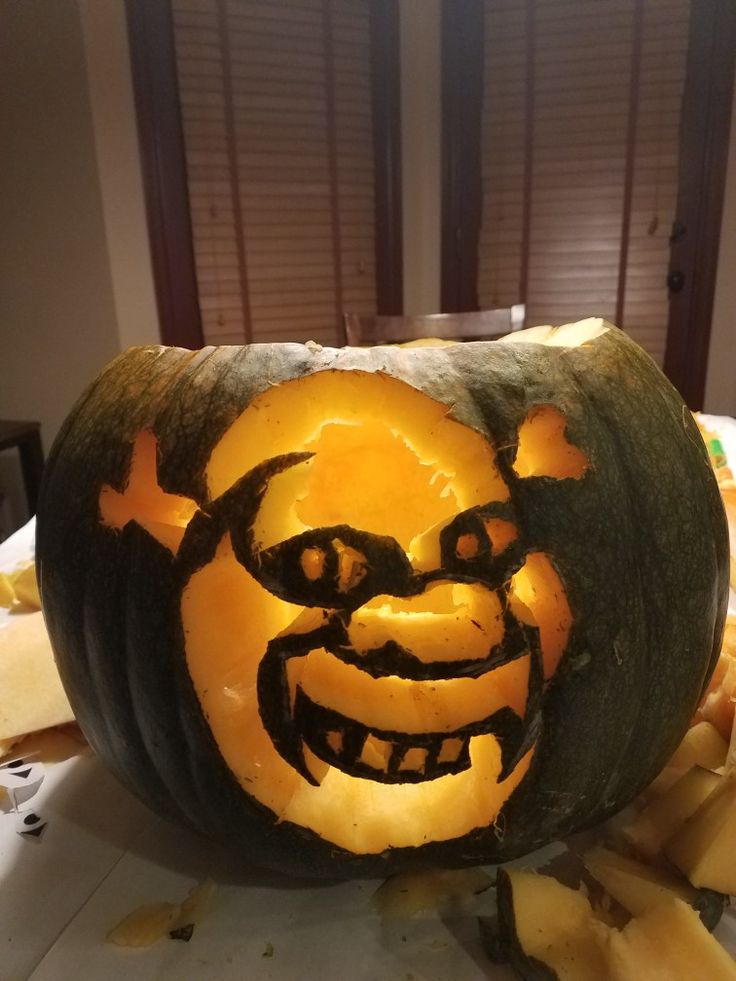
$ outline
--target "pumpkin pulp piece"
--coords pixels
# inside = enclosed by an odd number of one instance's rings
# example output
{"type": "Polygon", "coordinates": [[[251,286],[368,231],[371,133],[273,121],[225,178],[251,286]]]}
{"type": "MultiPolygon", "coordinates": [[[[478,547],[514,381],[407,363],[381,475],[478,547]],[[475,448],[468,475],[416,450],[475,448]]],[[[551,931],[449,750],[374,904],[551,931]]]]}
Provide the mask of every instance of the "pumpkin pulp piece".
{"type": "Polygon", "coordinates": [[[727,742],[715,727],[707,721],[703,721],[696,724],[688,730],[678,748],[668,762],[667,766],[683,769],[696,765],[712,770],[716,769],[724,765],[728,749],[727,742]]]}
{"type": "Polygon", "coordinates": [[[723,778],[719,775],[700,766],[693,766],[660,796],[655,799],[628,824],[621,828],[622,837],[640,854],[652,860],[660,859],[664,845],[705,800],[723,778]]]}
{"type": "Polygon", "coordinates": [[[598,976],[617,981],[684,981],[692,979],[706,979],[710,981],[736,981],[736,965],[728,953],[713,937],[701,922],[696,912],[680,899],[675,898],[670,901],[650,907],[642,916],[632,919],[622,931],[611,931],[606,934],[606,972],[598,976]]]}
{"type": "Polygon", "coordinates": [[[610,325],[600,318],[587,318],[583,320],[558,326],[546,325],[540,325],[516,332],[511,333],[499,339],[498,343],[507,344],[514,346],[538,343],[554,347],[575,347],[587,345],[610,330],[610,325]]]}
{"type": "Polygon", "coordinates": [[[373,904],[379,914],[386,919],[408,918],[422,912],[447,910],[489,889],[493,883],[487,872],[479,868],[468,868],[456,870],[433,869],[414,873],[406,873],[391,877],[380,886],[373,895],[373,904]]]}
{"type": "Polygon", "coordinates": [[[15,601],[15,590],[12,582],[10,578],[7,574],[0,572],[0,606],[10,609],[15,601]]]}
{"type": "Polygon", "coordinates": [[[74,716],[59,678],[42,613],[36,611],[15,616],[0,632],[0,740],[11,739],[27,733],[73,721],[74,716]]]}
{"type": "Polygon", "coordinates": [[[668,859],[685,874],[693,885],[732,895],[736,893],[736,773],[723,778],[712,792],[665,846],[665,853],[668,859]]]}
{"type": "Polygon", "coordinates": [[[701,721],[688,729],[680,744],[666,765],[645,791],[647,798],[657,798],[668,791],[690,768],[696,765],[711,770],[716,770],[725,764],[728,748],[727,744],[714,725],[707,721],[701,721]]]}
{"type": "Polygon", "coordinates": [[[716,688],[708,693],[700,707],[699,713],[706,722],[712,724],[724,740],[730,740],[734,729],[734,719],[736,707],[736,657],[727,655],[721,654],[719,665],[723,662],[722,675],[716,688]]]}
{"type": "Polygon", "coordinates": [[[606,978],[606,965],[601,937],[606,928],[595,917],[588,900],[581,892],[568,888],[549,876],[506,867],[498,870],[497,886],[500,945],[514,968],[525,978],[555,977],[561,981],[588,981],[606,978]]]}
{"type": "Polygon", "coordinates": [[[692,906],[696,900],[698,891],[684,879],[620,855],[602,846],[596,846],[583,855],[583,864],[588,871],[604,888],[609,895],[634,916],[640,915],[653,904],[669,901],[675,896],[692,906]]]}
{"type": "Polygon", "coordinates": [[[130,913],[111,930],[107,934],[107,941],[119,946],[136,947],[145,947],[149,946],[166,935],[176,922],[181,912],[181,905],[165,902],[142,905],[130,913]]]}
{"type": "Polygon", "coordinates": [[[41,610],[41,605],[35,563],[31,562],[15,572],[11,577],[16,600],[29,610],[41,610]]]}

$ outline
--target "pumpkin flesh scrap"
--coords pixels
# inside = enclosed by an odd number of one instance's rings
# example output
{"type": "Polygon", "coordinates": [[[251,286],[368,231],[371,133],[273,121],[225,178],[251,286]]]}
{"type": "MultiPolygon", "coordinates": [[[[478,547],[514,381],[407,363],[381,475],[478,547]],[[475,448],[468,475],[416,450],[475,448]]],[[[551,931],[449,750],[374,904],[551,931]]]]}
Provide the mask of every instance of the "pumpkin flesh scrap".
{"type": "Polygon", "coordinates": [[[497,887],[501,946],[516,970],[525,978],[556,978],[560,981],[590,981],[607,977],[606,965],[602,939],[605,929],[595,918],[589,901],[582,892],[568,888],[551,877],[522,869],[502,868],[498,872],[497,887]]]}
{"type": "Polygon", "coordinates": [[[736,965],[728,953],[710,934],[694,910],[680,899],[674,898],[668,902],[651,906],[642,915],[631,920],[622,931],[610,931],[605,934],[607,969],[605,976],[614,981],[640,981],[643,977],[655,981],[676,981],[680,979],[706,978],[710,981],[736,981],[736,965]]]}

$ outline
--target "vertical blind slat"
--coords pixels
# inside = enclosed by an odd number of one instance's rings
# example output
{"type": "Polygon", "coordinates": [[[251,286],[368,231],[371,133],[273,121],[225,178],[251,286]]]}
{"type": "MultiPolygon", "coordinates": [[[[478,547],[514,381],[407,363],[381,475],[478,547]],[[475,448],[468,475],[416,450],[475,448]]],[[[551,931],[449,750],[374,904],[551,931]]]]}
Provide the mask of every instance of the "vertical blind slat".
{"type": "Polygon", "coordinates": [[[636,82],[636,114],[631,147],[628,139],[636,0],[597,1],[589,16],[569,0],[531,0],[527,3],[485,0],[485,66],[482,147],[483,197],[478,279],[480,307],[506,306],[521,300],[522,267],[527,263],[527,323],[558,322],[597,314],[613,320],[618,303],[622,310],[622,326],[661,363],[664,353],[668,313],[665,280],[677,187],[678,132],[687,50],[690,0],[673,0],[667,4],[643,3],[636,82]],[[526,256],[522,224],[525,208],[529,213],[529,242],[526,256]],[[527,153],[531,168],[529,187],[525,189],[524,168],[527,153]],[[626,262],[622,278],[618,278],[622,244],[626,262]],[[629,195],[624,194],[629,149],[629,195]],[[628,224],[627,243],[621,239],[628,224]]]}
{"type": "Polygon", "coordinates": [[[173,0],[177,58],[196,263],[205,343],[244,342],[249,318],[253,341],[311,339],[330,344],[337,342],[339,307],[366,313],[375,312],[374,189],[370,63],[369,0],[296,0],[275,4],[268,0],[173,0]],[[228,25],[224,43],[220,25],[228,25]]]}

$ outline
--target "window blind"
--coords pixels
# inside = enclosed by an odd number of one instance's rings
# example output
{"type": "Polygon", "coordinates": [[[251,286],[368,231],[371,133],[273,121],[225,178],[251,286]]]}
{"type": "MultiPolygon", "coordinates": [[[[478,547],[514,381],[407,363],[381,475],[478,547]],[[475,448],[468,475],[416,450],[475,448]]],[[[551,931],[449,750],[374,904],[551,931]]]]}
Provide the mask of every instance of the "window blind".
{"type": "Polygon", "coordinates": [[[678,124],[683,90],[688,33],[689,0],[653,4],[637,0],[596,0],[584,5],[568,0],[485,0],[485,67],[482,148],[483,211],[479,250],[479,297],[481,308],[526,302],[528,324],[565,322],[596,314],[618,322],[661,363],[664,355],[668,312],[665,280],[677,185],[678,124]]]}
{"type": "Polygon", "coordinates": [[[205,342],[218,344],[276,340],[310,340],[335,344],[342,312],[375,313],[374,187],[371,104],[369,0],[173,0],[176,54],[199,297],[205,342]]]}
{"type": "Polygon", "coordinates": [[[622,326],[662,365],[664,359],[668,310],[668,297],[664,283],[669,261],[670,239],[677,201],[678,181],[678,149],[681,107],[687,58],[690,0],[670,0],[666,3],[644,3],[635,147],[634,151],[626,278],[623,300],[622,326]]]}

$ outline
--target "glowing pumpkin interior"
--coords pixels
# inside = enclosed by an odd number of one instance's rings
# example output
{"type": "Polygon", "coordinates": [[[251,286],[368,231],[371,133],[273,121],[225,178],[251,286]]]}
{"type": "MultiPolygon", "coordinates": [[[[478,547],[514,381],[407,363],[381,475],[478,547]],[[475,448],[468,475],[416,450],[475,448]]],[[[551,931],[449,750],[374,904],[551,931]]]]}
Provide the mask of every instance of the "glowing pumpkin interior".
{"type": "MultiPolygon", "coordinates": [[[[508,708],[522,720],[529,698],[531,655],[528,650],[490,669],[453,677],[453,665],[482,665],[505,644],[505,606],[519,622],[538,628],[544,678],[552,676],[566,645],[572,619],[565,591],[551,557],[526,547],[522,561],[505,582],[489,585],[456,572],[484,551],[494,560],[518,544],[521,532],[511,512],[483,514],[490,501],[512,508],[509,489],[497,466],[494,449],[483,435],[449,417],[447,407],[392,376],[334,369],[273,386],[256,398],[230,427],[212,452],[205,474],[212,502],[265,460],[301,451],[312,456],[270,477],[251,528],[255,546],[261,553],[309,530],[343,526],[395,540],[424,587],[400,596],[379,592],[341,614],[349,659],[319,645],[284,662],[291,715],[301,699],[322,729],[301,739],[306,778],[276,747],[259,698],[258,669],[271,642],[310,634],[336,610],[293,601],[266,588],[237,558],[229,532],[221,537],[214,558],[190,577],[181,599],[187,666],[204,713],[224,759],[244,790],[277,815],[357,854],[451,839],[491,825],[527,771],[534,752],[533,744],[502,779],[502,748],[494,732],[473,732],[479,721],[508,708]],[[480,508],[480,533],[465,530],[453,540],[453,574],[443,575],[441,534],[459,514],[480,508]],[[393,646],[404,652],[420,676],[407,677],[399,670],[375,671],[376,654],[393,646]],[[429,665],[437,677],[420,674],[429,665]]],[[[197,505],[160,489],[157,482],[155,437],[147,431],[136,440],[128,483],[122,494],[106,486],[100,495],[101,520],[115,528],[134,519],[176,554],[197,505]]],[[[565,417],[554,406],[537,406],[520,427],[516,471],[519,477],[581,478],[588,464],[583,454],[565,439],[565,417]]],[[[325,544],[307,544],[298,554],[293,574],[308,584],[320,583],[331,560],[332,589],[347,596],[373,573],[364,549],[334,536],[325,544]]]]}

